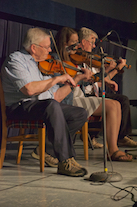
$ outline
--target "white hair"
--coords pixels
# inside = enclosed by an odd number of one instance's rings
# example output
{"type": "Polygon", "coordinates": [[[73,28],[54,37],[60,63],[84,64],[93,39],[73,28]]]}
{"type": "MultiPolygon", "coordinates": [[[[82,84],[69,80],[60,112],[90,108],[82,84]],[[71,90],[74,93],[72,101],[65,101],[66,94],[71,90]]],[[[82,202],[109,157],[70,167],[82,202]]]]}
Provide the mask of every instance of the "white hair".
{"type": "Polygon", "coordinates": [[[98,39],[98,37],[97,33],[92,30],[85,27],[82,27],[79,31],[78,35],[79,33],[79,40],[81,43],[82,39],[86,39],[87,40],[91,35],[95,36],[96,39],[98,39]]]}
{"type": "Polygon", "coordinates": [[[50,35],[44,30],[40,28],[30,28],[27,32],[24,39],[23,43],[23,47],[28,51],[30,49],[31,45],[35,43],[35,44],[39,44],[42,40],[49,36],[50,38],[50,35]]]}

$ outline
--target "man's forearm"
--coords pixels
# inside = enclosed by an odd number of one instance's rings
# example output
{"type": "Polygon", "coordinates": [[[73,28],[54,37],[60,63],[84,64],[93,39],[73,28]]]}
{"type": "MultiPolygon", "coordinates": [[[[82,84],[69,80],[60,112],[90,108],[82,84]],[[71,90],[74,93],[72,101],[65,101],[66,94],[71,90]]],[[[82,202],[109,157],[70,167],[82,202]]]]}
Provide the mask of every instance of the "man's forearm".
{"type": "Polygon", "coordinates": [[[47,80],[37,81],[35,81],[31,82],[27,84],[22,88],[20,90],[23,94],[31,96],[38,95],[43,92],[47,91],[48,90],[57,83],[58,83],[58,77],[54,77],[47,80]]]}

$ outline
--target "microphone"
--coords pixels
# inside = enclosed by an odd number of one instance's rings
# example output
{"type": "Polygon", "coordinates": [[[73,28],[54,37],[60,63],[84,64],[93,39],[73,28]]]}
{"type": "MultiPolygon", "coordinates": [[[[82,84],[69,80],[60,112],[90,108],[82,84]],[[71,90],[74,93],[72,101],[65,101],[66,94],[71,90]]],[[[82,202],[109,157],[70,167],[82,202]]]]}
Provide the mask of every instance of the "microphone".
{"type": "Polygon", "coordinates": [[[97,47],[98,45],[98,44],[108,39],[106,38],[114,31],[112,30],[106,34],[102,39],[97,40],[96,45],[97,47]]]}
{"type": "Polygon", "coordinates": [[[121,44],[116,43],[107,39],[108,36],[114,31],[114,32],[116,31],[112,30],[111,31],[106,34],[108,35],[106,35],[101,39],[97,40],[96,45],[97,46],[99,46],[99,44],[106,40],[111,44],[118,46],[131,51],[135,52],[135,50],[131,48],[125,46],[121,44]]]}
{"type": "Polygon", "coordinates": [[[108,34],[104,36],[100,41],[102,42],[106,40],[108,36],[112,33],[113,30],[111,30],[111,31],[107,33],[108,34]]]}
{"type": "Polygon", "coordinates": [[[74,48],[80,43],[75,43],[75,44],[68,46],[66,46],[66,51],[69,52],[72,50],[76,50],[74,48]]]}

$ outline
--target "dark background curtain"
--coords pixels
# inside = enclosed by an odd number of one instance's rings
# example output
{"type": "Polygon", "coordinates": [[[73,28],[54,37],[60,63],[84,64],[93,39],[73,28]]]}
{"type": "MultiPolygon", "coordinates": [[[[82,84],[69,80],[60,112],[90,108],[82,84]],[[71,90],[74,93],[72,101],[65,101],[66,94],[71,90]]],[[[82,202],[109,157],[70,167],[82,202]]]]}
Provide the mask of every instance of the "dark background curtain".
{"type": "MultiPolygon", "coordinates": [[[[7,55],[11,54],[10,53],[21,49],[22,41],[26,32],[30,27],[34,27],[36,26],[44,28],[52,31],[53,35],[55,35],[58,30],[61,29],[62,26],[58,24],[47,23],[36,20],[28,19],[14,16],[12,15],[5,15],[5,14],[1,16],[3,16],[4,17],[0,19],[0,38],[1,42],[0,47],[0,68],[7,55]]],[[[114,57],[120,57],[124,58],[125,56],[125,50],[122,49],[107,42],[103,42],[103,46],[104,52],[108,54],[109,55],[114,55],[114,57]]],[[[94,29],[93,27],[89,25],[90,24],[86,25],[83,23],[82,16],[80,21],[80,15],[77,23],[77,17],[76,20],[76,24],[74,24],[74,22],[70,25],[63,25],[66,26],[70,26],[72,25],[73,28],[77,30],[84,25],[92,29],[94,29]],[[74,28],[74,25],[78,26],[74,28]]],[[[119,89],[118,93],[122,93],[122,75],[117,75],[114,79],[119,85],[119,89]]],[[[10,129],[9,132],[9,136],[18,134],[18,130],[16,129],[10,129]]],[[[97,31],[95,30],[99,35],[102,39],[103,33],[98,27],[97,31]]],[[[123,38],[123,44],[125,45],[127,44],[127,40],[123,38]]],[[[116,41],[116,37],[112,36],[111,40],[112,40],[116,41]]],[[[26,133],[31,133],[27,129],[26,133]]],[[[1,126],[0,128],[0,133],[1,135],[1,126]]],[[[1,115],[0,117],[0,123],[1,121],[1,115]]],[[[0,135],[0,140],[1,140],[1,136],[0,135]]],[[[35,130],[31,131],[34,132],[34,131],[35,130]]]]}
{"type": "MultiPolygon", "coordinates": [[[[22,42],[25,34],[29,28],[37,26],[40,26],[38,25],[31,25],[8,20],[0,19],[0,29],[1,27],[0,34],[1,43],[0,48],[0,68],[7,55],[8,55],[12,52],[17,51],[15,50],[20,50],[22,46],[22,42]]],[[[122,48],[109,43],[110,42],[103,42],[102,45],[104,52],[108,54],[108,56],[113,56],[115,60],[116,59],[120,57],[125,58],[126,50],[122,48]]],[[[119,75],[115,77],[115,79],[121,86],[121,75],[119,75]]],[[[56,29],[51,29],[53,35],[54,36],[58,30],[56,29]]],[[[123,40],[122,44],[126,45],[127,44],[127,40],[123,40]]],[[[46,27],[41,27],[44,28],[48,31],[50,30],[50,28],[46,27]]],[[[122,93],[122,89],[120,86],[119,91],[119,93],[122,93]]],[[[112,37],[114,38],[110,38],[116,42],[116,38],[112,37]]],[[[98,53],[100,49],[96,49],[95,52],[98,53]]],[[[74,29],[78,30],[77,28],[74,29]]],[[[60,26],[59,29],[61,28],[60,26]]]]}

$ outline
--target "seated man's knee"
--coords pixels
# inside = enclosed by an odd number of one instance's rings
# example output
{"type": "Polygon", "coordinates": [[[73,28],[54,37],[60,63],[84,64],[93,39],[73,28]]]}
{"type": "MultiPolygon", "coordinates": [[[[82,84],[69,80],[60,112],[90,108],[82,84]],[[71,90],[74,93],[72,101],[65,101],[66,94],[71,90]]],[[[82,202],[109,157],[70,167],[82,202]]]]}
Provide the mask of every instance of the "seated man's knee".
{"type": "Polygon", "coordinates": [[[74,119],[78,119],[79,116],[81,120],[81,117],[84,121],[85,119],[85,123],[87,121],[87,117],[88,117],[87,111],[83,108],[82,107],[78,107],[74,106],[76,107],[73,106],[72,110],[73,109],[72,111],[70,107],[71,118],[72,116],[74,119]]]}
{"type": "Polygon", "coordinates": [[[53,99],[51,99],[50,106],[50,107],[55,108],[56,108],[60,107],[60,103],[53,99]]]}
{"type": "Polygon", "coordinates": [[[53,114],[51,115],[56,114],[60,113],[61,110],[62,112],[60,105],[60,103],[53,99],[48,100],[49,102],[47,107],[46,108],[46,112],[49,114],[53,114]]]}
{"type": "Polygon", "coordinates": [[[88,117],[87,111],[83,108],[81,112],[83,117],[83,120],[84,118],[86,122],[87,120],[87,115],[88,117]]]}

